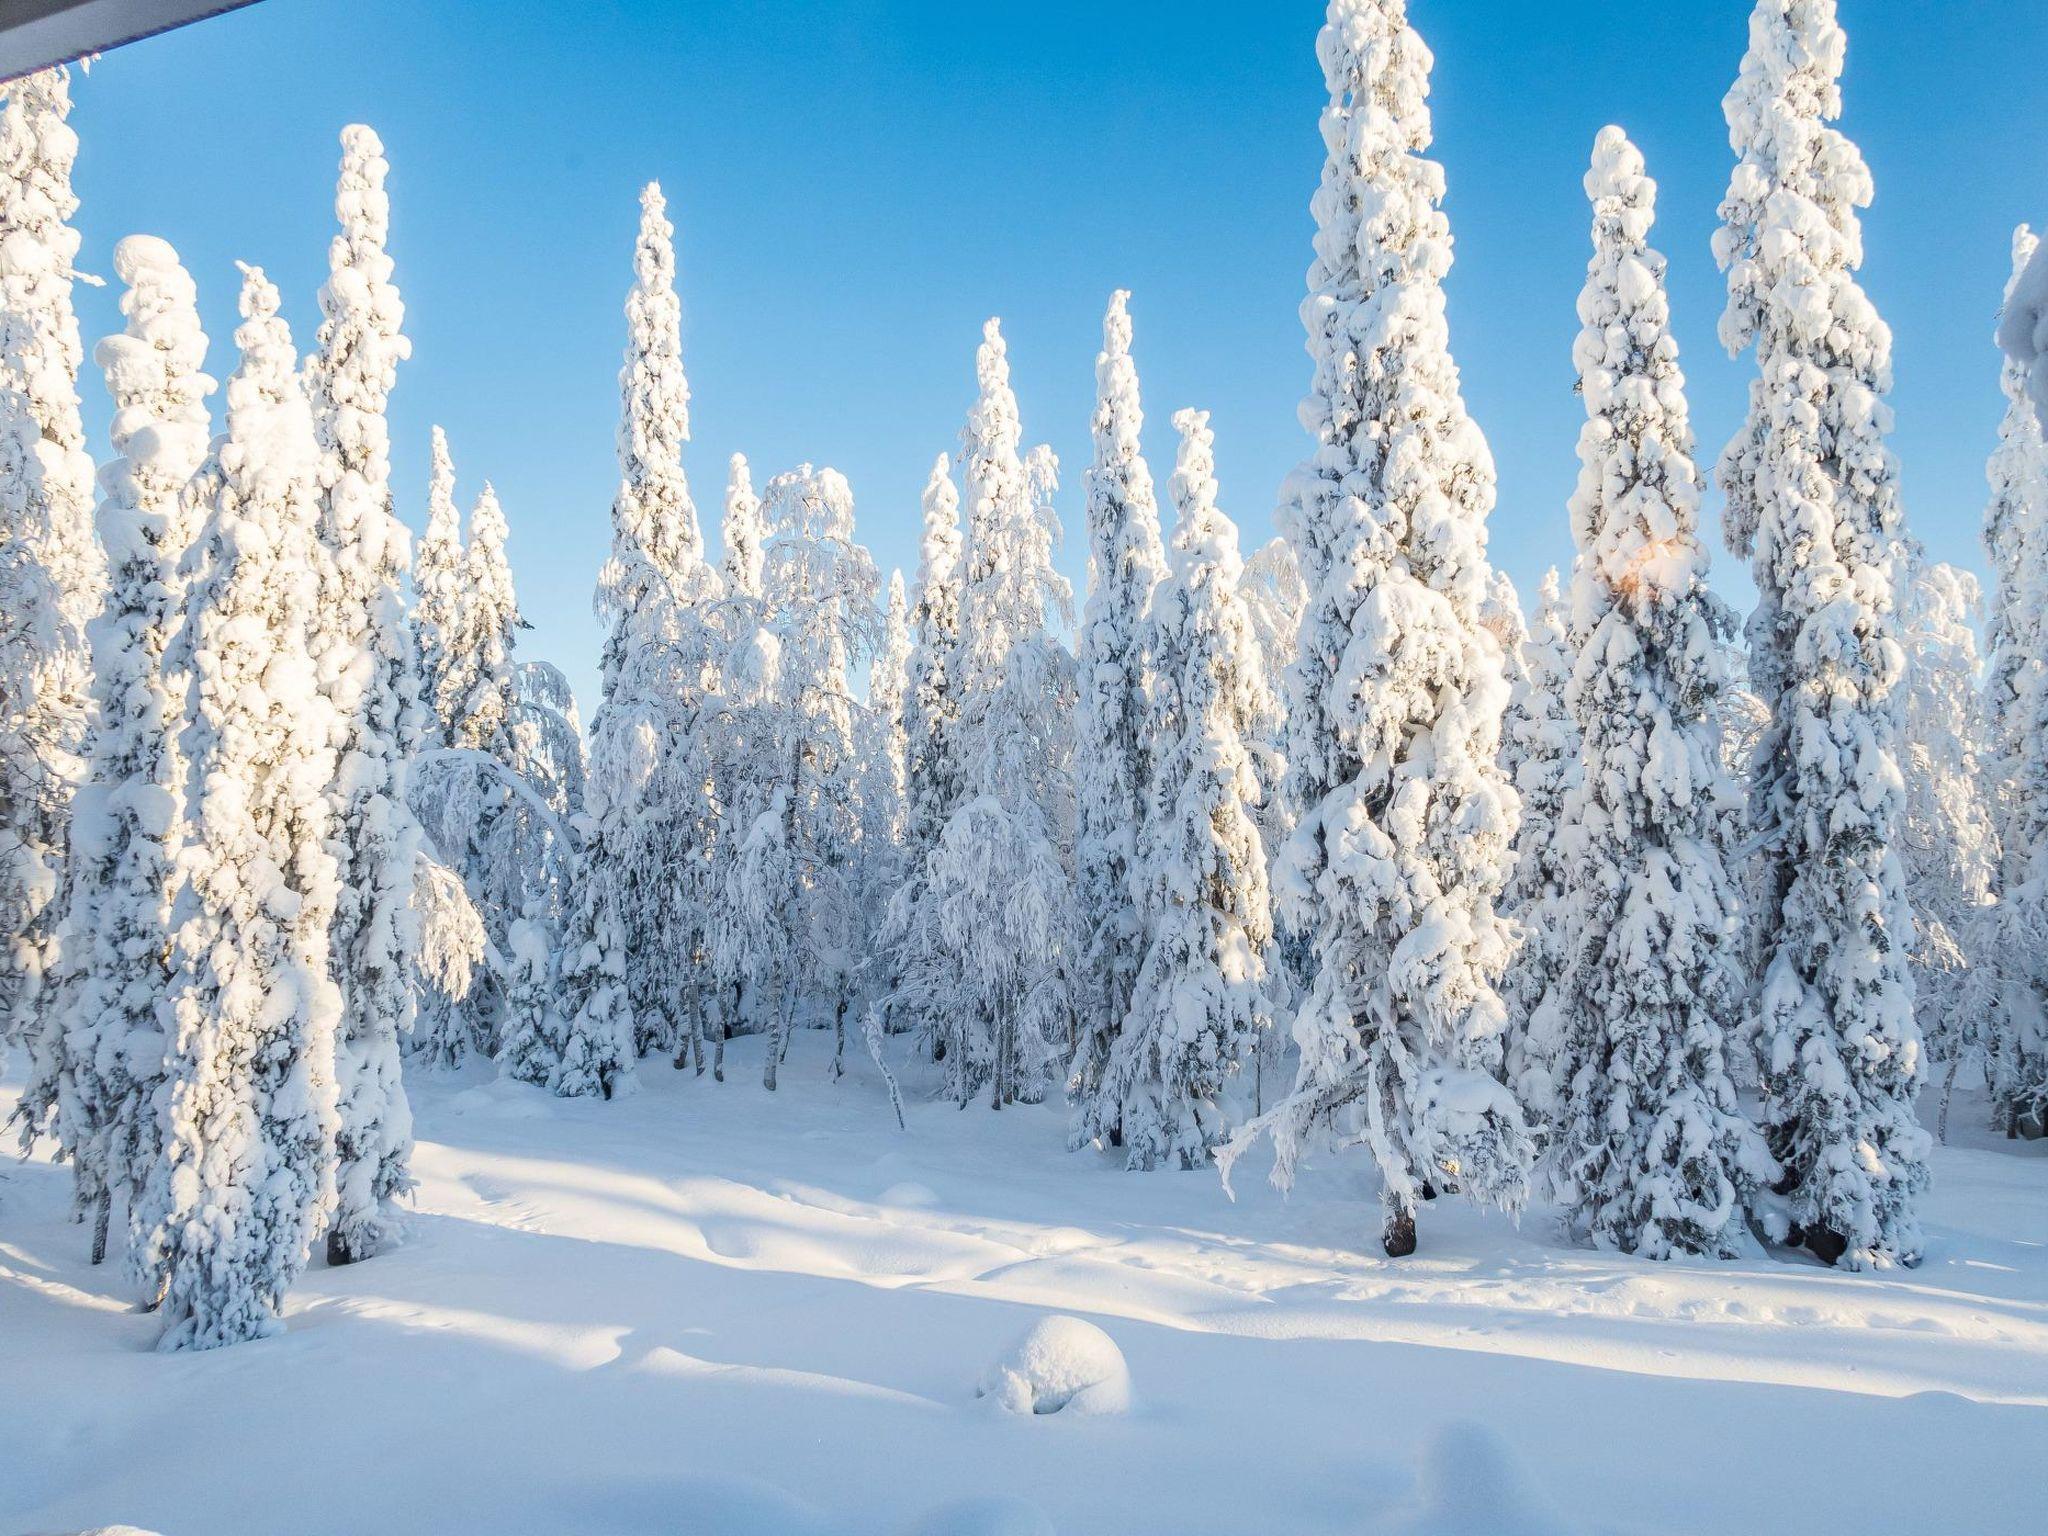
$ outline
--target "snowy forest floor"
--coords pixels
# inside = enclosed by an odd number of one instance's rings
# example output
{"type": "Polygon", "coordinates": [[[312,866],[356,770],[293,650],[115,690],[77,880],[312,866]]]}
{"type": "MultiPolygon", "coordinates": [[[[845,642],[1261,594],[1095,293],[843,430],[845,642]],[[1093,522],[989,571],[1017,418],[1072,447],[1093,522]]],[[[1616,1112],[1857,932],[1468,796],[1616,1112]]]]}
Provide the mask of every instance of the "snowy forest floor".
{"type": "Polygon", "coordinates": [[[1912,1272],[1837,1274],[1800,1259],[1654,1265],[1565,1247],[1543,1209],[1516,1224],[1443,1200],[1425,1210],[1416,1258],[1384,1260],[1362,1154],[1320,1163],[1284,1202],[1248,1160],[1231,1204],[1211,1173],[1128,1175],[1107,1158],[1065,1153],[1062,1111],[955,1109],[913,1097],[902,1133],[865,1061],[837,1086],[823,1080],[824,1039],[799,1037],[775,1097],[759,1088],[759,1042],[736,1042],[723,1086],[643,1062],[643,1092],[615,1104],[560,1100],[474,1072],[412,1079],[420,1191],[406,1247],[355,1268],[308,1270],[277,1339],[199,1355],[154,1355],[152,1322],[125,1307],[117,1265],[88,1266],[84,1229],[65,1221],[69,1173],[40,1158],[0,1172],[0,1532],[66,1531],[124,1520],[170,1536],[716,1533],[720,1536],[996,1536],[1315,1532],[1530,1536],[1534,1533],[2037,1532],[2048,1451],[2048,1144],[2007,1143],[1981,1131],[1981,1102],[1958,1101],[1958,1144],[1936,1152],[1925,1265],[1912,1272]],[[1123,1417],[1011,1417],[975,1399],[981,1372],[1033,1320],[1054,1311],[1083,1316],[1111,1333],[1130,1363],[1134,1403],[1123,1417]]]}

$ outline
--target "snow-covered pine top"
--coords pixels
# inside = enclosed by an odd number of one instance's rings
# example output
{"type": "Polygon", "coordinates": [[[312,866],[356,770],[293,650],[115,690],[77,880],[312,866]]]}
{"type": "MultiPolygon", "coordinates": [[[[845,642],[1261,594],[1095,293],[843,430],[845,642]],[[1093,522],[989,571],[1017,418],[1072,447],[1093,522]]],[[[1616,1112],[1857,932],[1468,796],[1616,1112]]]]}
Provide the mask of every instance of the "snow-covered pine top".
{"type": "Polygon", "coordinates": [[[455,473],[445,433],[437,424],[431,433],[431,466],[426,527],[415,556],[411,615],[422,672],[424,700],[444,734],[459,712],[460,699],[448,694],[451,656],[461,630],[464,595],[461,520],[455,497],[455,473]]]}
{"type": "MultiPolygon", "coordinates": [[[[307,361],[307,388],[323,448],[331,455],[330,476],[360,476],[367,506],[389,510],[389,440],[386,410],[399,363],[410,357],[410,340],[403,335],[404,304],[392,277],[395,265],[387,249],[391,208],[385,186],[389,168],[379,136],[365,124],[344,127],[335,208],[341,231],[330,241],[329,277],[320,294],[322,320],[315,354],[307,361]]],[[[372,564],[389,563],[376,549],[367,552],[372,564]]]]}
{"type": "Polygon", "coordinates": [[[207,400],[216,382],[202,371],[208,345],[198,315],[196,287],[169,244],[152,236],[130,235],[117,244],[113,266],[125,289],[119,303],[127,321],[123,332],[103,338],[94,351],[116,410],[110,433],[116,456],[98,471],[102,496],[97,519],[110,577],[107,605],[89,626],[101,713],[92,739],[93,777],[103,784],[169,779],[168,765],[160,759],[177,712],[168,703],[160,670],[181,607],[184,557],[199,531],[205,508],[186,489],[208,454],[210,425],[207,400]]]}
{"type": "MultiPolygon", "coordinates": [[[[1207,410],[1181,409],[1171,419],[1180,439],[1169,489],[1178,514],[1169,551],[1174,598],[1186,611],[1177,617],[1185,629],[1175,658],[1181,669],[1179,706],[1185,730],[1192,735],[1221,725],[1240,743],[1252,739],[1267,710],[1267,688],[1253,622],[1240,590],[1244,571],[1237,526],[1219,507],[1213,435],[1207,410]],[[1229,664],[1220,672],[1197,676],[1190,660],[1200,652],[1212,662],[1229,664]]],[[[1240,800],[1248,806],[1258,802],[1256,778],[1241,783],[1240,800]]]]}
{"type": "MultiPolygon", "coordinates": [[[[1986,636],[1989,659],[1986,692],[1993,766],[2004,779],[2017,773],[2023,729],[2025,692],[2048,659],[2043,653],[2041,606],[2048,596],[2048,494],[2048,442],[2028,391],[2028,371],[2018,360],[2006,358],[2000,373],[2007,406],[1986,471],[1990,494],[1984,517],[1984,540],[1995,578],[1986,636]]],[[[2040,242],[2028,225],[2020,224],[2013,233],[2011,275],[2004,291],[2007,309],[2040,242]]]]}
{"type": "Polygon", "coordinates": [[[892,569],[887,585],[880,644],[871,666],[869,678],[869,706],[883,724],[893,731],[902,725],[911,649],[910,625],[905,584],[901,569],[892,569]]]}
{"type": "Polygon", "coordinates": [[[509,721],[514,685],[512,650],[516,631],[526,625],[519,611],[506,547],[509,529],[492,484],[487,480],[471,513],[463,569],[464,594],[460,657],[468,694],[456,716],[448,722],[455,735],[454,745],[491,752],[504,761],[512,757],[509,721]]]}
{"type": "Polygon", "coordinates": [[[1316,374],[1300,409],[1301,422],[1321,446],[1288,478],[1279,511],[1308,591],[1301,646],[1290,675],[1289,770],[1295,804],[1307,808],[1352,776],[1378,746],[1363,748],[1342,686],[1332,686],[1361,593],[1344,571],[1362,551],[1378,562],[1412,549],[1406,572],[1471,618],[1485,599],[1489,575],[1484,553],[1484,520],[1494,500],[1494,468],[1484,440],[1465,412],[1449,347],[1441,283],[1452,261],[1452,238],[1439,204],[1445,187],[1442,168],[1421,155],[1432,137],[1427,101],[1432,55],[1406,19],[1404,0],[1332,0],[1317,46],[1330,98],[1320,121],[1327,157],[1312,207],[1318,227],[1302,317],[1316,374]],[[1363,423],[1404,422],[1396,443],[1363,423]],[[1399,366],[1359,366],[1373,356],[1399,366]]]}
{"type": "MultiPolygon", "coordinates": [[[[1084,475],[1092,578],[1084,608],[1080,636],[1084,730],[1100,741],[1135,731],[1141,718],[1143,632],[1153,589],[1165,573],[1158,503],[1140,442],[1143,420],[1137,373],[1131,355],[1132,330],[1126,289],[1114,292],[1103,322],[1103,348],[1096,361],[1097,401],[1092,424],[1095,453],[1084,475]]],[[[1119,758],[1097,754],[1094,760],[1113,765],[1119,758]]]]}
{"type": "Polygon", "coordinates": [[[929,647],[942,641],[948,646],[957,635],[963,547],[959,493],[951,474],[951,460],[943,453],[936,456],[921,498],[922,522],[919,563],[915,596],[915,615],[920,643],[929,647]]]}
{"type": "Polygon", "coordinates": [[[60,66],[0,84],[0,311],[13,320],[0,335],[0,390],[21,392],[24,410],[9,413],[21,434],[18,462],[37,461],[36,475],[0,474],[0,526],[25,539],[53,585],[67,645],[74,644],[101,605],[105,584],[105,562],[93,534],[93,460],[85,445],[76,384],[83,353],[71,289],[81,235],[69,223],[79,204],[71,183],[79,139],[66,120],[71,107],[68,71],[60,66]]]}
{"type": "Polygon", "coordinates": [[[2041,425],[2048,431],[2048,260],[2037,249],[2009,288],[2006,305],[1997,334],[1999,344],[2025,377],[2027,392],[2033,402],[2041,425]]]}
{"type": "Polygon", "coordinates": [[[951,476],[948,456],[937,455],[922,497],[923,524],[912,614],[914,636],[904,712],[909,834],[914,858],[936,841],[940,824],[954,810],[960,786],[959,744],[955,727],[959,716],[960,668],[956,665],[963,574],[958,492],[951,476]]]}
{"type": "MultiPolygon", "coordinates": [[[[306,652],[320,576],[317,494],[322,454],[299,375],[297,354],[275,287],[260,268],[238,262],[243,278],[236,342],[239,361],[225,386],[227,424],[195,486],[212,481],[206,524],[186,556],[187,618],[172,642],[169,670],[192,691],[184,737],[187,759],[199,773],[211,755],[265,761],[280,748],[271,711],[276,688],[289,693],[292,737],[299,747],[285,766],[318,771],[316,782],[285,787],[278,802],[303,807],[323,793],[332,764],[329,735],[332,706],[315,684],[311,658],[306,652]],[[267,604],[262,626],[255,628],[250,604],[267,604]]],[[[209,799],[205,814],[243,814],[240,800],[232,808],[209,799]]]]}
{"type": "Polygon", "coordinates": [[[749,464],[744,455],[737,452],[731,455],[721,528],[722,567],[728,593],[734,598],[758,602],[762,595],[762,560],[766,535],[761,501],[753,489],[749,464]]]}
{"type": "Polygon", "coordinates": [[[688,387],[683,368],[672,227],[658,183],[649,183],[641,194],[641,218],[635,252],[635,281],[625,305],[629,335],[620,376],[622,415],[618,438],[621,480],[613,505],[613,547],[600,582],[599,610],[613,625],[603,664],[605,695],[612,696],[628,658],[624,630],[673,624],[682,609],[708,596],[717,576],[706,564],[697,514],[682,465],[682,450],[689,438],[688,387]]]}
{"type": "MultiPolygon", "coordinates": [[[[1580,331],[1573,353],[1587,419],[1579,435],[1580,475],[1569,509],[1577,556],[1571,588],[1570,645],[1578,654],[1568,694],[1578,726],[1585,728],[1588,775],[1572,793],[1564,820],[1574,839],[1604,834],[1608,850],[1689,839],[1704,849],[1712,843],[1723,795],[1719,712],[1725,620],[1707,585],[1708,555],[1699,535],[1700,484],[1676,343],[1671,333],[1664,258],[1648,245],[1657,191],[1636,148],[1617,126],[1600,130],[1584,185],[1592,206],[1593,253],[1579,302],[1580,331]]],[[[1696,859],[1686,872],[1693,910],[1711,930],[1731,900],[1717,866],[1696,859]]]]}
{"type": "Polygon", "coordinates": [[[1572,352],[1587,419],[1579,434],[1580,473],[1569,511],[1579,558],[1572,585],[1571,632],[1581,646],[1616,607],[1628,610],[1630,622],[1656,630],[1665,624],[1651,610],[1688,606],[1687,633],[1661,637],[1698,656],[1694,664],[1718,671],[1706,592],[1707,554],[1697,537],[1700,489],[1686,400],[1664,282],[1665,258],[1646,243],[1655,217],[1655,183],[1646,175],[1642,156],[1619,127],[1607,126],[1599,132],[1584,184],[1593,208],[1593,254],[1578,305],[1581,328],[1572,352]]]}
{"type": "MultiPolygon", "coordinates": [[[[1749,21],[1749,48],[1722,107],[1738,162],[1720,208],[1722,227],[1714,233],[1714,254],[1727,275],[1729,295],[1718,333],[1732,356],[1754,341],[1766,360],[1788,354],[1808,360],[1838,381],[1828,395],[1838,410],[1855,414],[1840,425],[1864,444],[1844,442],[1835,454],[1846,468],[1842,484],[1851,495],[1895,503],[1897,471],[1883,442],[1892,414],[1880,396],[1891,387],[1890,332],[1853,276],[1863,257],[1859,210],[1872,200],[1873,182],[1856,145],[1829,124],[1841,114],[1846,37],[1836,18],[1836,0],[1759,0],[1749,21]]],[[[1732,553],[1749,556],[1770,506],[1758,492],[1761,422],[1771,396],[1760,380],[1751,385],[1751,421],[1723,453],[1718,474],[1728,498],[1723,531],[1732,553]]],[[[1776,641],[1752,634],[1752,651],[1776,649],[1776,641]]],[[[1775,663],[1763,653],[1764,687],[1775,663]]]]}
{"type": "Polygon", "coordinates": [[[970,707],[1001,685],[1012,644],[1043,632],[1049,611],[1065,614],[1071,590],[1050,566],[1050,553],[1059,533],[1048,502],[1048,478],[1057,471],[1049,450],[1034,449],[1029,467],[1021,454],[1022,430],[999,319],[989,319],[977,355],[978,394],[963,434],[966,520],[960,626],[963,673],[961,685],[970,707]]]}
{"type": "MultiPolygon", "coordinates": [[[[130,235],[116,245],[113,267],[125,288],[119,304],[127,322],[123,333],[104,338],[94,351],[116,409],[110,433],[116,457],[100,468],[100,534],[116,582],[165,583],[161,593],[131,592],[133,600],[158,610],[159,621],[176,608],[176,567],[197,530],[200,513],[184,496],[185,486],[204,461],[209,447],[210,419],[206,401],[217,385],[203,370],[208,344],[198,315],[196,287],[169,244],[151,235],[130,235]]],[[[104,655],[96,661],[103,670],[116,660],[104,655]]]]}

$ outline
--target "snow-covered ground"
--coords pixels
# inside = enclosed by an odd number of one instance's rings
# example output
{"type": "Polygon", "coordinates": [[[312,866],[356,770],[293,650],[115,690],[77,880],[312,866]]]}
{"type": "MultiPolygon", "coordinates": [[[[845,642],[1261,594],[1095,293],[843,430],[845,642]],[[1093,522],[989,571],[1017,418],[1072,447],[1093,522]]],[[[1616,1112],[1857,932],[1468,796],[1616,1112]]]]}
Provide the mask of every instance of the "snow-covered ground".
{"type": "Polygon", "coordinates": [[[1064,1146],[1060,1112],[957,1110],[913,1098],[901,1133],[869,1074],[824,1082],[819,1036],[801,1037],[774,1097],[758,1088],[758,1047],[737,1043],[723,1087],[645,1063],[645,1092],[616,1104],[560,1100],[482,1075],[411,1082],[420,1128],[418,1213],[406,1248],[349,1270],[311,1269],[293,1294],[284,1336],[215,1352],[164,1356],[64,1216],[68,1174],[40,1159],[0,1172],[0,1532],[65,1531],[127,1521],[170,1536],[704,1533],[781,1536],[1385,1532],[1486,1536],[1595,1532],[2038,1533],[2048,1474],[2048,1144],[2006,1144],[1978,1131],[1979,1103],[1957,1105],[1962,1144],[1936,1153],[1927,1262],[1916,1271],[1851,1276],[1796,1260],[1651,1264],[1567,1249],[1541,1210],[1519,1226],[1442,1201],[1425,1211],[1419,1256],[1380,1258],[1361,1158],[1313,1167],[1285,1202],[1246,1167],[1233,1205],[1210,1175],[1135,1175],[1064,1146]],[[1034,1322],[1056,1313],[1097,1324],[1129,1362],[1128,1409],[1032,1417],[1004,1411],[976,1390],[1034,1322]]]}

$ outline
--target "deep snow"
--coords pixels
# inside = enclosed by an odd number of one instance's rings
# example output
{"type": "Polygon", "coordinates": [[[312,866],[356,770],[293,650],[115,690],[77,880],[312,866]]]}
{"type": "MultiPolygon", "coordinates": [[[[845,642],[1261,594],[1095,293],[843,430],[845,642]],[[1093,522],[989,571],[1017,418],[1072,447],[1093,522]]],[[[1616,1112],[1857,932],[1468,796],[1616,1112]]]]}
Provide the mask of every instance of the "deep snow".
{"type": "Polygon", "coordinates": [[[0,1171],[0,1532],[68,1531],[126,1521],[169,1536],[704,1533],[789,1536],[1321,1532],[1494,1536],[1599,1532],[2037,1532],[2048,1447],[2048,1144],[2009,1144],[1978,1131],[1981,1103],[1958,1103],[1961,1145],[1936,1152],[1924,1266],[1872,1276],[1827,1272],[1802,1259],[1656,1264],[1567,1249],[1543,1210],[1515,1225],[1444,1201],[1425,1208],[1416,1258],[1381,1259],[1363,1157],[1315,1163],[1284,1202],[1247,1162],[1232,1205],[1209,1174],[1126,1174],[1113,1159],[1064,1153],[1061,1111],[955,1109],[913,1097],[902,1133],[864,1062],[840,1085],[823,1080],[827,1042],[802,1035],[773,1097],[758,1087],[758,1044],[736,1043],[724,1086],[644,1062],[645,1091],[618,1102],[563,1101],[488,1076],[412,1077],[421,1188],[406,1247],[350,1269],[308,1271],[279,1338],[195,1355],[151,1353],[152,1321],[126,1309],[117,1265],[87,1266],[85,1230],[64,1221],[68,1174],[41,1158],[0,1171]],[[1129,1361],[1131,1407],[1120,1415],[1004,1414],[975,1388],[1032,1323],[1057,1312],[1099,1325],[1129,1361]]]}

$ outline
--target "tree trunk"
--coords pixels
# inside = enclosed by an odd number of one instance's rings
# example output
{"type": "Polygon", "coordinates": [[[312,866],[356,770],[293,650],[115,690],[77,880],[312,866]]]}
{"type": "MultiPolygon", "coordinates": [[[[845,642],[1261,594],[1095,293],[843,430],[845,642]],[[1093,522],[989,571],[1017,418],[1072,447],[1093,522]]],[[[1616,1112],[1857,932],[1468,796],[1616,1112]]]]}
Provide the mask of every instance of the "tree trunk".
{"type": "Polygon", "coordinates": [[[1399,1258],[1413,1255],[1417,1245],[1416,1225],[1413,1211],[1397,1204],[1386,1208],[1383,1220],[1383,1248],[1389,1258],[1399,1258]]]}
{"type": "Polygon", "coordinates": [[[111,1205],[111,1191],[102,1190],[94,1204],[93,1234],[90,1260],[93,1265],[101,1265],[105,1256],[109,1232],[111,1205]]]}

